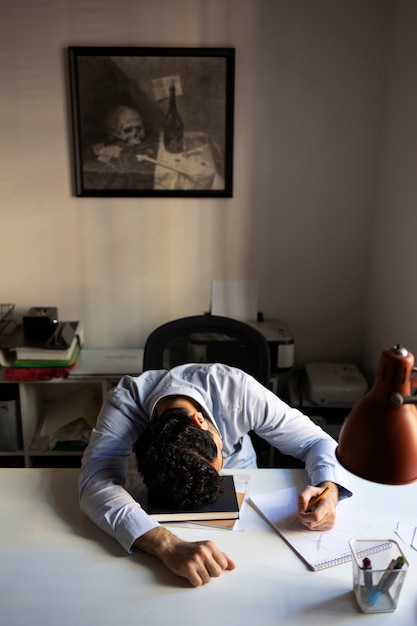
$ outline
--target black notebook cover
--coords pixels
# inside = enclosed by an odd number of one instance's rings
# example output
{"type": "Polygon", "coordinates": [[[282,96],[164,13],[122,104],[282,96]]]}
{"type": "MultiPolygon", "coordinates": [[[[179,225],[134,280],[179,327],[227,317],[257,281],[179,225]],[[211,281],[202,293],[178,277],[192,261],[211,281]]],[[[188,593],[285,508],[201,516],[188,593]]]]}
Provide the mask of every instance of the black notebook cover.
{"type": "Polygon", "coordinates": [[[182,510],[172,511],[152,505],[150,498],[143,498],[144,502],[139,502],[149,515],[159,522],[194,521],[236,519],[239,517],[239,507],[232,475],[227,475],[223,477],[224,481],[224,489],[222,493],[216,501],[208,505],[192,510],[182,510]]]}

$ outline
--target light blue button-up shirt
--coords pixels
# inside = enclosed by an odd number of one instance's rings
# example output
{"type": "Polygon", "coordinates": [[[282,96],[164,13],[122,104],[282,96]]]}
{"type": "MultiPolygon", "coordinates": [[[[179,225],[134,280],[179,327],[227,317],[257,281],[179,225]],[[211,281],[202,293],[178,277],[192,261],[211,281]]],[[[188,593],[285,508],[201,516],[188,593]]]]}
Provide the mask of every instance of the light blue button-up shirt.
{"type": "Polygon", "coordinates": [[[80,479],[80,502],[82,510],[102,529],[116,538],[127,551],[132,551],[132,544],[140,536],[158,525],[140,506],[125,489],[128,465],[134,445],[149,421],[159,400],[170,395],[186,396],[197,402],[219,431],[223,444],[224,469],[256,467],[256,456],[248,432],[253,431],[283,453],[293,456],[304,461],[311,485],[316,485],[326,480],[334,482],[340,486],[342,497],[352,494],[345,488],[347,476],[335,457],[336,442],[299,410],[290,407],[278,397],[250,376],[239,370],[222,364],[186,364],[169,370],[148,371],[137,377],[125,376],[107,396],[83,457],[80,479]]]}

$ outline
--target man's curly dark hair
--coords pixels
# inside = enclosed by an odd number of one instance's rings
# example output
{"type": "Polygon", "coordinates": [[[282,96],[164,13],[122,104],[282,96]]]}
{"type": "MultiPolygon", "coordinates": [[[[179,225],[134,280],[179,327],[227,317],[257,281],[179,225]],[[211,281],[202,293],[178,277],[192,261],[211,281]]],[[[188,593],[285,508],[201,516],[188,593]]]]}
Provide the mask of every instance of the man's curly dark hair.
{"type": "Polygon", "coordinates": [[[211,464],[217,456],[217,447],[210,433],[193,424],[187,411],[181,408],[173,408],[166,411],[160,416],[152,419],[139,437],[134,450],[139,471],[142,475],[152,499],[160,505],[180,510],[193,509],[214,502],[223,490],[223,479],[211,464]]]}

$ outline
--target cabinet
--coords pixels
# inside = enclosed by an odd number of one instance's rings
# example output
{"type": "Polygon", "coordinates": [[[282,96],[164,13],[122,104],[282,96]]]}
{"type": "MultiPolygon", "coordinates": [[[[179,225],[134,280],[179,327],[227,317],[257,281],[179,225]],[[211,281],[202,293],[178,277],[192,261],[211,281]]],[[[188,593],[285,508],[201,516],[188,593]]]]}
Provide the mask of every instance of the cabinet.
{"type": "Polygon", "coordinates": [[[85,378],[52,379],[47,381],[9,382],[4,380],[4,373],[1,371],[0,384],[0,467],[79,467],[84,446],[76,442],[57,443],[51,447],[53,437],[44,435],[46,415],[50,426],[60,426],[61,417],[65,411],[71,413],[74,406],[74,415],[85,407],[92,420],[96,419],[107,391],[118,382],[119,376],[102,378],[89,376],[85,378]]]}

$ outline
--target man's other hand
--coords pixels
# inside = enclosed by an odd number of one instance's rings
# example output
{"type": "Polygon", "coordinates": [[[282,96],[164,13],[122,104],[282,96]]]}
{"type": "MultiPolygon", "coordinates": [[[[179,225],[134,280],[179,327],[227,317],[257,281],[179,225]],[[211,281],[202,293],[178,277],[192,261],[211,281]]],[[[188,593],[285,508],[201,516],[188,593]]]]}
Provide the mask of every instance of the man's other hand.
{"type": "Polygon", "coordinates": [[[134,546],[158,558],[174,573],[185,578],[195,587],[208,583],[212,577],[218,577],[226,570],[232,570],[236,567],[235,563],[212,542],[208,541],[187,542],[178,538],[166,529],[160,526],[149,531],[135,541],[134,546]]]}

